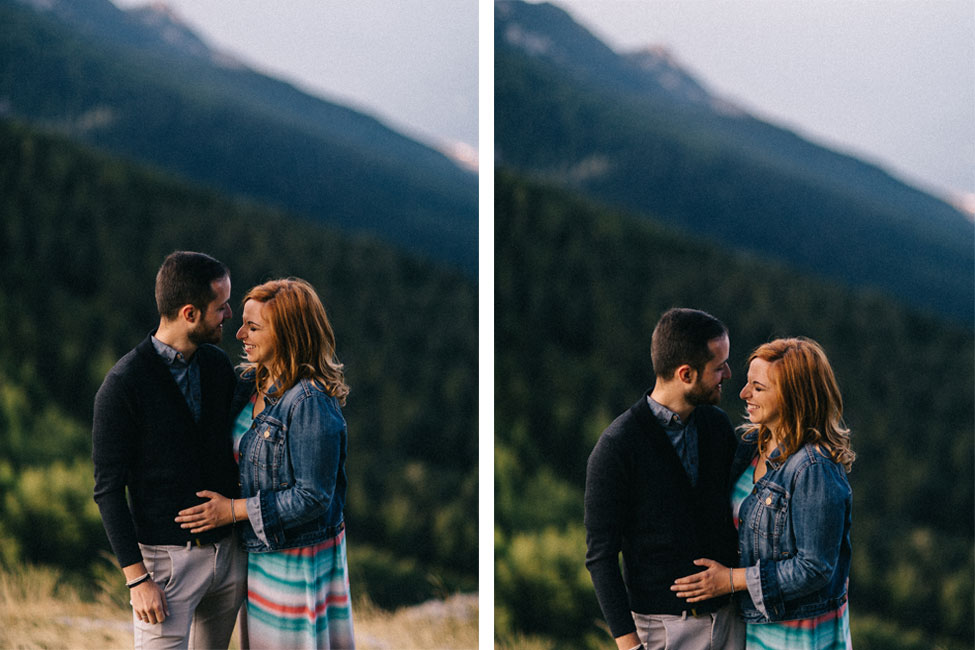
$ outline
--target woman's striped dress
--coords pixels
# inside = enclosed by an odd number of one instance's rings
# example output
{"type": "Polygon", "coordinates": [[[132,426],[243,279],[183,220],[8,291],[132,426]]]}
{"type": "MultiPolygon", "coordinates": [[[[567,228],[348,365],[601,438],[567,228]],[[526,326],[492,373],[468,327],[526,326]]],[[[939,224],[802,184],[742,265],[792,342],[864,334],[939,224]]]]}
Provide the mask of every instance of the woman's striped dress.
{"type": "MultiPolygon", "coordinates": [[[[266,553],[249,553],[248,558],[248,578],[247,600],[241,614],[241,649],[275,648],[332,650],[354,648],[353,626],[347,565],[345,534],[343,529],[339,534],[316,545],[266,553]]],[[[252,406],[246,406],[235,423],[234,446],[236,456],[240,439],[252,425],[252,406]]]]}
{"type": "MultiPolygon", "coordinates": [[[[765,624],[746,624],[746,650],[852,650],[848,606],[848,601],[838,609],[814,618],[765,624]]],[[[754,459],[750,468],[745,470],[735,485],[732,496],[732,504],[735,527],[739,524],[738,514],[740,506],[753,489],[753,472],[758,459],[754,459]]]]}

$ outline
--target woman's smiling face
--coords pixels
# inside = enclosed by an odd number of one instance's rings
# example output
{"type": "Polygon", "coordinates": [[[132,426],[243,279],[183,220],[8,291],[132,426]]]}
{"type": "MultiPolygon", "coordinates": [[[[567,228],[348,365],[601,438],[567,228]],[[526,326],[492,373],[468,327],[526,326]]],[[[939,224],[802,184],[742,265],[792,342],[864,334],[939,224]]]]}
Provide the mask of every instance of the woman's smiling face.
{"type": "Polygon", "coordinates": [[[235,337],[244,344],[244,352],[248,361],[252,363],[259,363],[270,366],[273,355],[273,338],[269,324],[263,316],[264,303],[254,300],[249,300],[243,305],[242,317],[243,323],[235,337]]]}
{"type": "Polygon", "coordinates": [[[779,421],[780,413],[780,392],[770,379],[769,372],[772,364],[760,358],[756,358],[751,361],[748,371],[746,384],[740,392],[740,397],[745,401],[749,419],[752,423],[763,425],[770,428],[779,421]]]}

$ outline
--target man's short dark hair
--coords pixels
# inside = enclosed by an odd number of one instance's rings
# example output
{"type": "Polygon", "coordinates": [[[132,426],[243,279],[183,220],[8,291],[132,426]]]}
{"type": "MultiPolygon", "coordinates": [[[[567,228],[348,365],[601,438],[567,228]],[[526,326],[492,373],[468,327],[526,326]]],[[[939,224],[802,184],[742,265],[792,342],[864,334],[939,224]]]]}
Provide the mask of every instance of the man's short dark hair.
{"type": "Polygon", "coordinates": [[[655,377],[666,380],[670,379],[680,365],[687,364],[700,373],[713,356],[708,346],[709,342],[728,333],[726,326],[719,320],[707,313],[696,309],[680,308],[672,308],[662,315],[652,334],[651,355],[655,377]]]}
{"type": "Polygon", "coordinates": [[[214,300],[216,295],[211,285],[215,281],[230,275],[228,267],[212,257],[203,253],[184,251],[175,251],[166,257],[156,276],[155,295],[159,315],[169,320],[175,320],[181,307],[190,304],[205,313],[210,302],[214,300]]]}

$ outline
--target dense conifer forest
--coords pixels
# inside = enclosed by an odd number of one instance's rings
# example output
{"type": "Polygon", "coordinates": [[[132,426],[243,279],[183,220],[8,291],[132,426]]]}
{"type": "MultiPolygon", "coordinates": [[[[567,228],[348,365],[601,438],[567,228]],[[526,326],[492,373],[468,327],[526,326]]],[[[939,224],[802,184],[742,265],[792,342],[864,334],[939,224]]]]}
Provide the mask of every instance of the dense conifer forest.
{"type": "Polygon", "coordinates": [[[202,250],[224,261],[232,270],[234,318],[225,329],[223,346],[233,360],[241,350],[233,335],[240,323],[239,300],[252,285],[274,277],[301,276],[314,284],[329,312],[352,390],[345,413],[350,429],[347,516],[353,590],[388,608],[459,590],[475,591],[477,566],[477,289],[470,276],[410,257],[373,238],[350,236],[247,201],[224,198],[213,191],[187,185],[157,171],[137,167],[16,124],[3,121],[0,125],[0,403],[0,562],[11,567],[26,562],[57,566],[83,586],[94,576],[121,577],[105,554],[109,547],[92,496],[90,424],[94,394],[107,370],[157,324],[152,282],[163,257],[174,249],[202,250]]]}
{"type": "Polygon", "coordinates": [[[496,177],[495,249],[496,253],[495,478],[496,627],[502,647],[515,647],[531,636],[539,648],[605,648],[612,645],[583,563],[585,552],[582,497],[587,456],[604,427],[653,385],[649,336],[660,314],[671,306],[697,307],[719,316],[730,328],[732,375],[721,404],[736,425],[744,419],[739,397],[747,354],[760,343],[779,336],[807,335],[825,346],[840,383],[857,458],[850,476],[853,492],[853,562],[850,597],[855,648],[886,650],[972,647],[974,441],[973,428],[973,339],[971,329],[903,307],[880,295],[842,287],[748,255],[733,253],[646,219],[592,203],[578,195],[498,170],[496,177]]]}

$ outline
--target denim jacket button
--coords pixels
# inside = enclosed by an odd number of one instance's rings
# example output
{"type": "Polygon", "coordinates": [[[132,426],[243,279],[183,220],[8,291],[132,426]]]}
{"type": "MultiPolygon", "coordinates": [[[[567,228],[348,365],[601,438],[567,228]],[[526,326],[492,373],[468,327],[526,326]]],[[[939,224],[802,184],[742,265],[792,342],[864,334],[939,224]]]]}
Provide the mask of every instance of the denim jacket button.
{"type": "Polygon", "coordinates": [[[765,501],[766,505],[771,505],[772,501],[772,499],[771,497],[767,497],[765,501]]]}
{"type": "Polygon", "coordinates": [[[269,438],[270,435],[269,430],[265,429],[263,435],[265,439],[269,438]]]}

